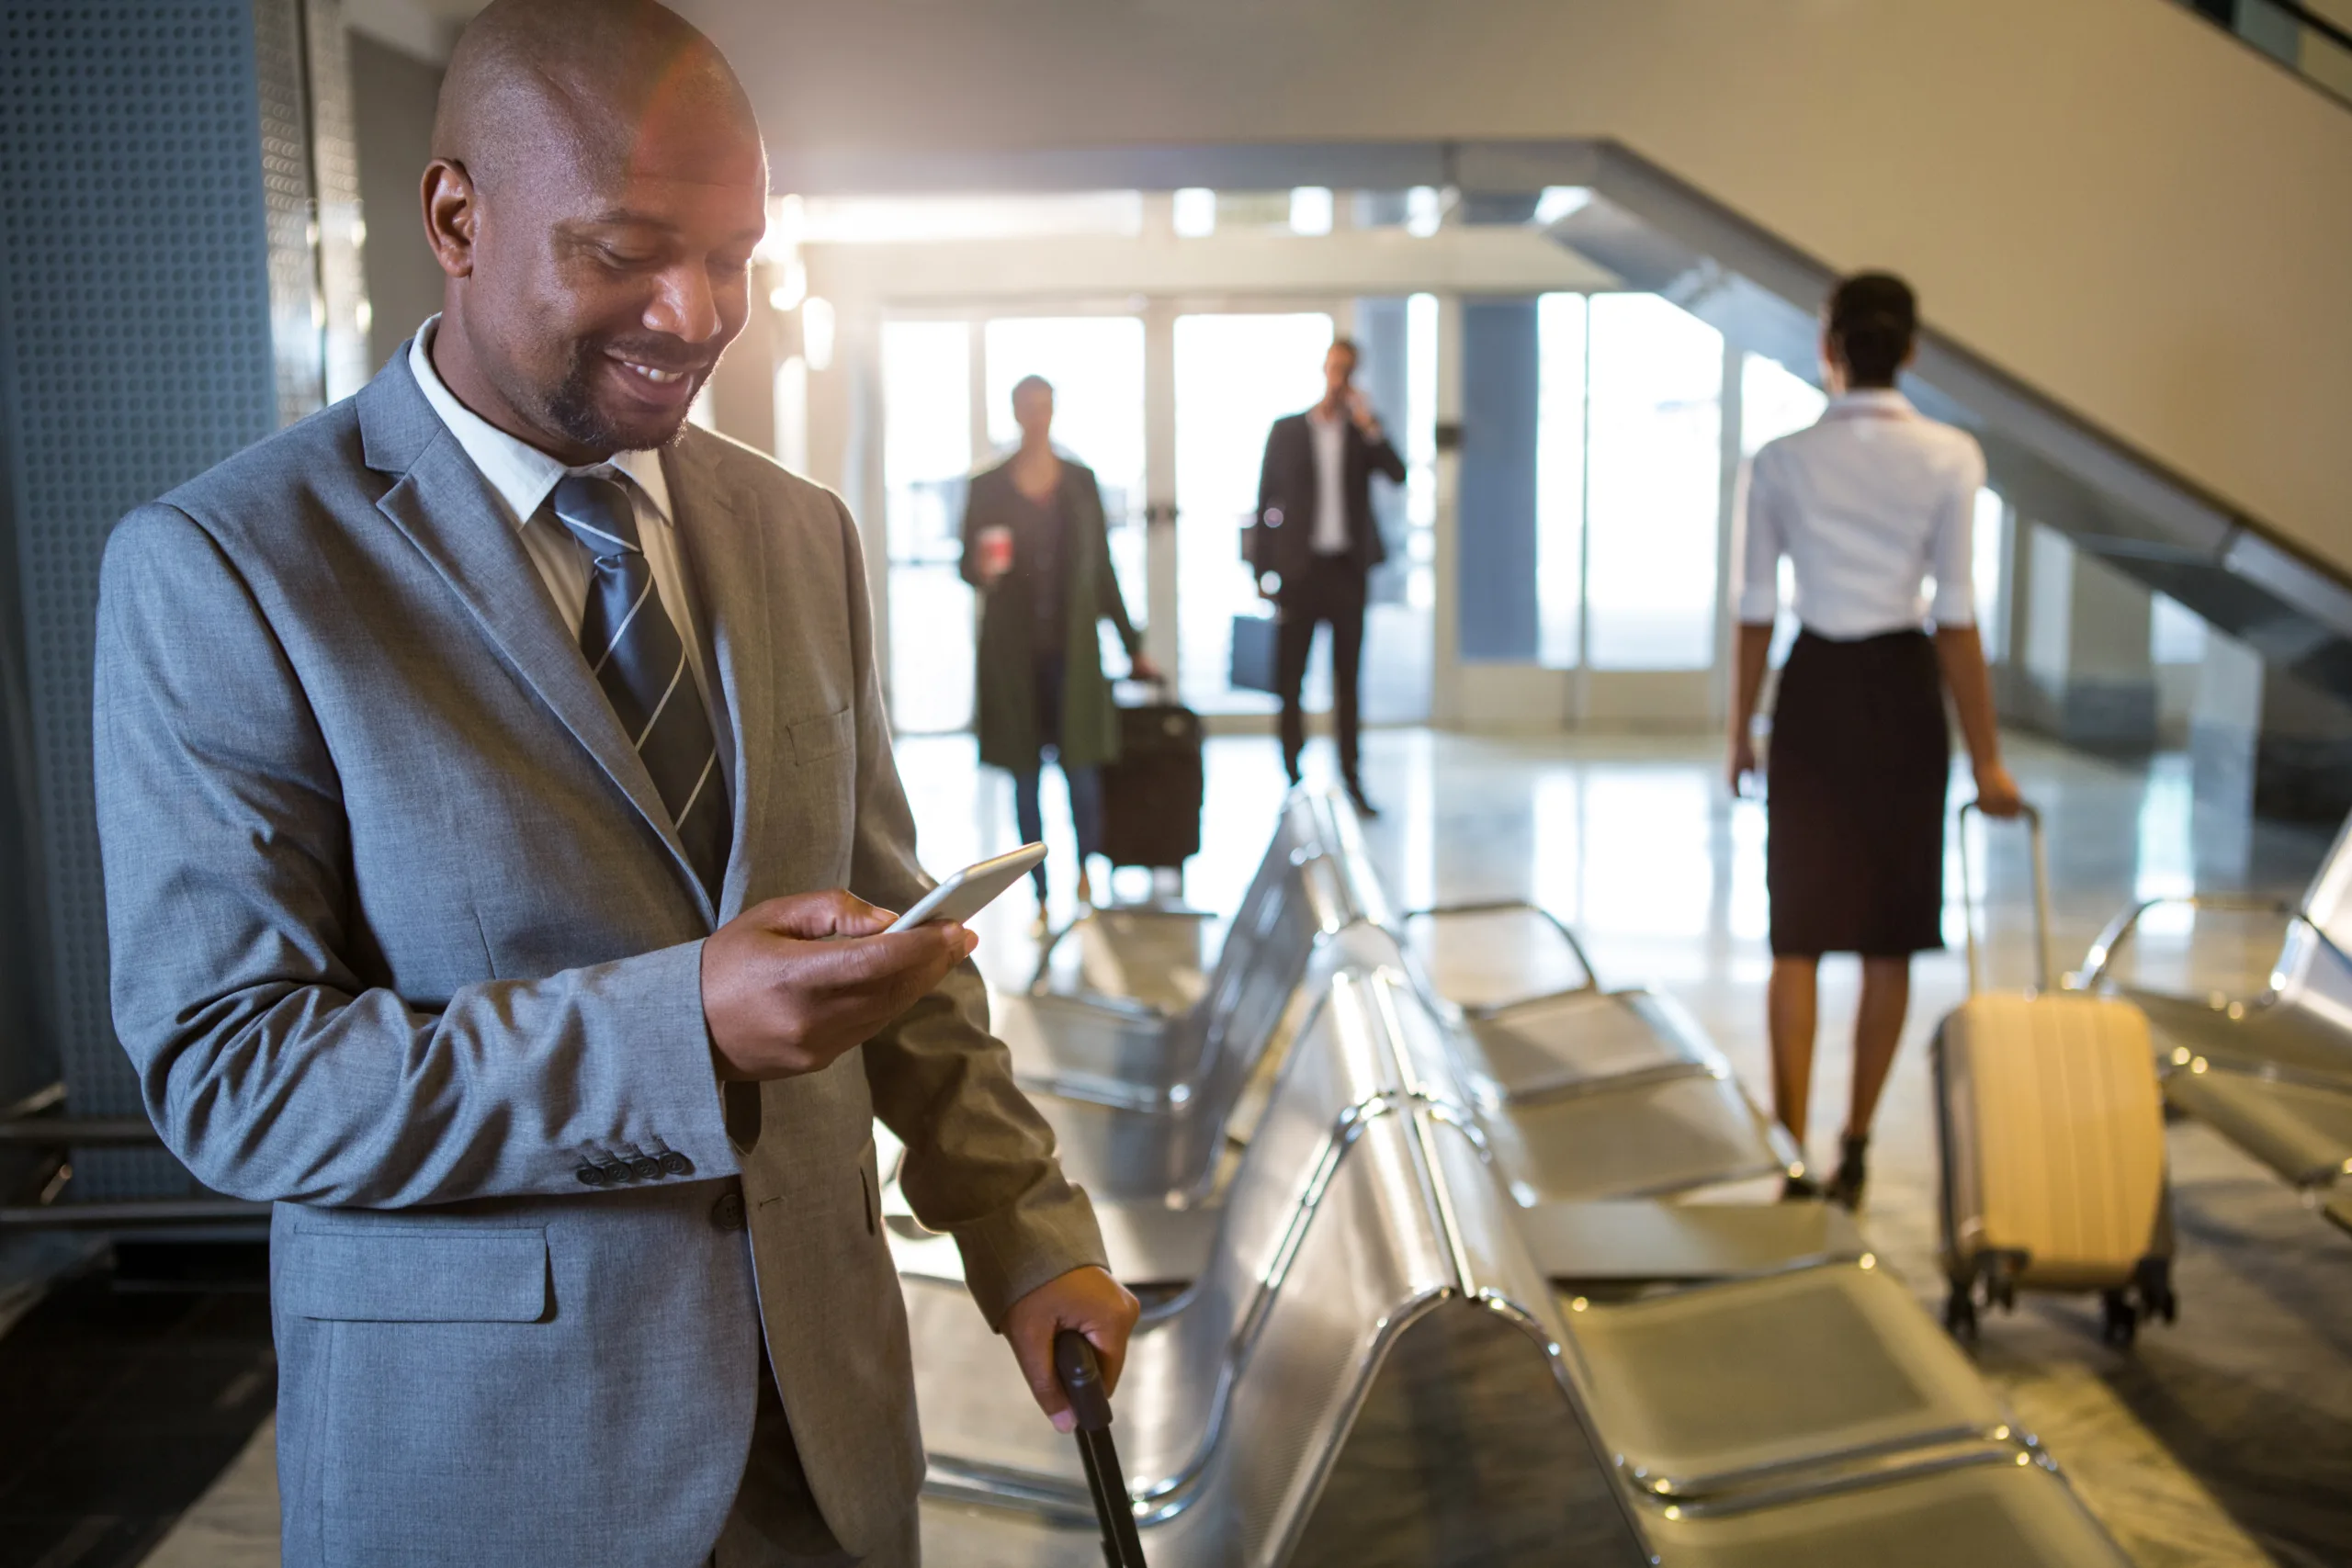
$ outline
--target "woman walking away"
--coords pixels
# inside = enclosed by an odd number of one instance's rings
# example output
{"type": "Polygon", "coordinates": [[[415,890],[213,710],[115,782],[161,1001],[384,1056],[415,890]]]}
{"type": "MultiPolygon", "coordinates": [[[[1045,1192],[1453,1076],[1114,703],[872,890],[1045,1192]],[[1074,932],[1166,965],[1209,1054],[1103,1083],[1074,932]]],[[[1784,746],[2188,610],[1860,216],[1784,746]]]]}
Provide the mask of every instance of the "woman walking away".
{"type": "MultiPolygon", "coordinates": [[[[1134,679],[1156,680],[1158,671],[1143,657],[1112,569],[1102,495],[1091,469],[1058,456],[1050,442],[1054,390],[1045,378],[1032,375],[1015,385],[1011,397],[1022,440],[1011,458],[972,479],[962,530],[962,576],[981,592],[976,682],[979,760],[1013,773],[1017,828],[1023,842],[1043,838],[1040,784],[1044,751],[1052,749],[1067,783],[1080,858],[1076,897],[1082,905],[1092,901],[1088,865],[1101,840],[1100,765],[1117,760],[1116,714],[1100,657],[1099,621],[1108,616],[1122,638],[1134,679]]],[[[1040,932],[1046,926],[1045,870],[1034,871],[1040,932]]]]}
{"type": "Polygon", "coordinates": [[[1984,458],[1969,434],[1921,416],[1894,385],[1915,352],[1916,302],[1908,285],[1888,273],[1864,273],[1841,281],[1827,302],[1820,353],[1830,404],[1815,425],[1769,444],[1756,455],[1748,491],[1730,768],[1733,791],[1758,768],[1751,733],[1779,605],[1779,560],[1791,560],[1800,632],[1780,677],[1768,759],[1768,884],[1772,955],[1769,1011],[1775,1113],[1802,1148],[1805,1139],[1821,954],[1854,952],[1863,964],[1849,1106],[1838,1167],[1825,1190],[1803,1169],[1787,1181],[1786,1194],[1860,1205],[1871,1122],[1904,1026],[1912,953],[1941,947],[1943,839],[1950,752],[1942,690],[1949,687],[1973,763],[1977,801],[1990,816],[2014,816],[2020,807],[2015,784],[2002,764],[1984,658],[1973,617],[1971,524],[1984,458]]]}

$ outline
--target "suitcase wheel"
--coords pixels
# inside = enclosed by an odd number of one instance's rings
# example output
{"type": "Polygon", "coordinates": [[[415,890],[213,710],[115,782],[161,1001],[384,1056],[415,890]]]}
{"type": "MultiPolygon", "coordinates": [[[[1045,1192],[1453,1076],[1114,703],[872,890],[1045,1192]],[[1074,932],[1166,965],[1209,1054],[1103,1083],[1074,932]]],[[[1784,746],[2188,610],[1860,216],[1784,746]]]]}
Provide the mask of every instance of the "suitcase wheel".
{"type": "Polygon", "coordinates": [[[1957,1340],[1973,1345],[1978,1339],[1978,1320],[1972,1282],[1956,1280],[1951,1284],[1944,1316],[1946,1329],[1957,1340]]]}
{"type": "Polygon", "coordinates": [[[2152,1322],[2160,1319],[2167,1325],[2176,1323],[2177,1315],[2177,1299],[2171,1286],[2168,1259],[2158,1258],[2143,1260],[2137,1270],[2134,1282],[2140,1317],[2152,1322]]]}
{"type": "Polygon", "coordinates": [[[2140,1314],[2123,1291],[2111,1290],[2102,1292],[2103,1317],[2101,1337],[2104,1343],[2118,1349],[2129,1349],[2134,1342],[2140,1314]]]}

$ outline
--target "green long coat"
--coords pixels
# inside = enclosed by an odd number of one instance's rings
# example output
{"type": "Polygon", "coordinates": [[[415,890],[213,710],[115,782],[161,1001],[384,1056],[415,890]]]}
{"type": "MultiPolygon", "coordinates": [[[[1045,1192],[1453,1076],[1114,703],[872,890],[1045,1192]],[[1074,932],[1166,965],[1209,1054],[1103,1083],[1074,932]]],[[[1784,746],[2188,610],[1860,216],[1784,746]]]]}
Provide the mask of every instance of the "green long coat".
{"type": "MultiPolygon", "coordinates": [[[[1098,484],[1091,468],[1067,460],[1058,496],[1062,514],[1067,637],[1058,761],[1066,768],[1101,765],[1117,760],[1118,736],[1111,684],[1102,667],[1098,626],[1103,616],[1112,619],[1131,659],[1140,646],[1109,559],[1106,522],[1098,484]]],[[[979,591],[976,721],[980,761],[1016,772],[1033,771],[1041,765],[1041,728],[1036,712],[1033,649],[1034,609],[1030,581],[1015,571],[990,587],[980,586],[977,538],[989,525],[1012,525],[1012,508],[1025,504],[1014,491],[1008,463],[978,475],[970,483],[962,528],[962,575],[979,591]]]]}

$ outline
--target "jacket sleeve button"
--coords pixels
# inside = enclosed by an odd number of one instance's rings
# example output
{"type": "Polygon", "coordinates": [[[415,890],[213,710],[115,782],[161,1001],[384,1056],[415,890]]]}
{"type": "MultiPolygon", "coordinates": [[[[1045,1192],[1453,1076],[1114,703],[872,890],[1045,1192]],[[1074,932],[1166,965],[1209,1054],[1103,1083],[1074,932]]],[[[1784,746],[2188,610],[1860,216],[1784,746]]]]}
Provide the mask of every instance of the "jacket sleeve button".
{"type": "Polygon", "coordinates": [[[607,1177],[605,1171],[592,1164],[583,1164],[575,1170],[576,1179],[582,1184],[592,1187],[600,1187],[606,1184],[607,1177]]]}
{"type": "Polygon", "coordinates": [[[662,1174],[670,1177],[680,1177],[690,1176],[695,1168],[690,1159],[682,1153],[674,1150],[664,1152],[660,1157],[659,1164],[662,1174]]]}
{"type": "Polygon", "coordinates": [[[662,1175],[662,1162],[656,1157],[649,1156],[639,1157],[628,1162],[628,1174],[632,1180],[651,1180],[662,1175]]]}
{"type": "Polygon", "coordinates": [[[626,1183],[633,1179],[628,1165],[618,1160],[599,1168],[606,1184],[615,1185],[626,1183]]]}

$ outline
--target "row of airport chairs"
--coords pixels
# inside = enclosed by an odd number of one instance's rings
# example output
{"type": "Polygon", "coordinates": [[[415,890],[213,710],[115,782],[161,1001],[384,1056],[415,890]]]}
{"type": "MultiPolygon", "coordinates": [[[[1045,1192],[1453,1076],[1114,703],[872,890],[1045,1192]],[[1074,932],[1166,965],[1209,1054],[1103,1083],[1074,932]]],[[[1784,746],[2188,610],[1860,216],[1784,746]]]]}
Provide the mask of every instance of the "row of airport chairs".
{"type": "MultiPolygon", "coordinates": [[[[1864,1254],[1788,1233],[1818,1206],[1747,1205],[1770,1235],[1742,1277],[1609,1297],[1559,1279],[1622,1272],[1626,1254],[1693,1254],[1663,1274],[1720,1273],[1736,1249],[1678,1224],[1680,1204],[1529,1201],[1531,1162],[1514,1166],[1498,1126],[1523,1144],[1584,1133],[1543,1121],[1556,1107],[1608,1102],[1620,1121],[1657,1113],[1642,1094],[1557,1093],[1577,1055],[1530,1062],[1481,1044],[1476,1019],[1440,999],[1387,913],[1343,802],[1301,791],[1288,800],[1274,845],[1194,1003],[1114,1043],[1091,1015],[1023,1003],[1023,1073],[1068,1145],[1080,1180],[1134,1178],[1103,1209],[1193,1213],[1203,1238],[1147,1308],[1117,1399],[1119,1437],[1149,1559],[1157,1564],[1399,1563],[2120,1563],[2122,1560],[2048,1461],[1916,1303],[1864,1254]],[[1089,1020],[1071,1038],[1054,1033],[1062,1015],[1089,1020]]],[[[926,1559],[955,1564],[1077,1564],[1099,1560],[1089,1497],[1071,1445],[1039,1418],[1012,1360],[965,1295],[949,1238],[926,1237],[902,1211],[892,1215],[930,1465],[923,1508],[926,1559]]],[[[1719,1078],[1664,1066],[1702,1042],[1679,1023],[1662,1059],[1634,1051],[1624,1075],[1649,1089],[1719,1078]]],[[[1608,1036],[1624,1021],[1589,986],[1566,1037],[1608,1036]]],[[[1580,1066],[1628,1059],[1620,1043],[1580,1066]]]]}

